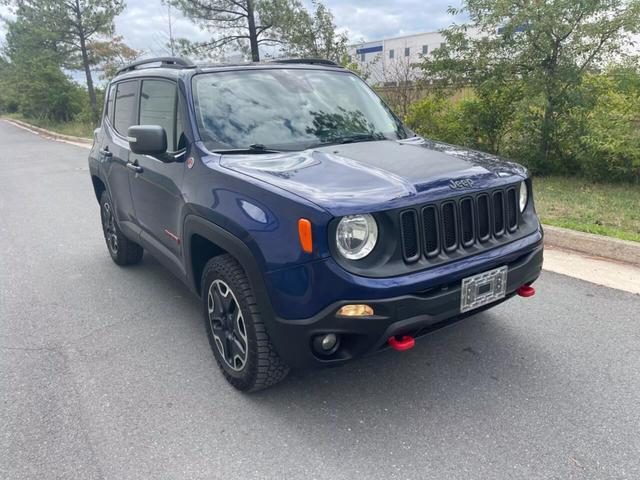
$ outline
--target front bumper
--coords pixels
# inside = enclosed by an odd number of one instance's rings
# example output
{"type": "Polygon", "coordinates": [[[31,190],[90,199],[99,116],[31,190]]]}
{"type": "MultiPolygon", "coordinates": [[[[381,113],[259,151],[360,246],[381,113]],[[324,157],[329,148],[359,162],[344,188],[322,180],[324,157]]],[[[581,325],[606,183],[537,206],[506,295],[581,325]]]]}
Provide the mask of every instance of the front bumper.
{"type": "MultiPolygon", "coordinates": [[[[537,244],[515,258],[503,259],[502,265],[508,264],[507,293],[505,298],[476,310],[460,315],[460,279],[449,281],[413,293],[387,298],[364,299],[356,298],[336,301],[312,317],[301,320],[292,320],[275,317],[269,326],[269,333],[281,357],[292,367],[305,368],[338,365],[359,357],[377,352],[387,347],[388,338],[395,335],[420,336],[496,305],[513,296],[518,287],[534,282],[540,274],[543,260],[543,246],[541,239],[537,244]],[[311,340],[318,334],[339,333],[341,340],[339,351],[326,359],[314,353],[311,340]],[[337,317],[336,313],[341,306],[351,303],[365,303],[373,307],[375,315],[368,317],[337,317]]],[[[484,265],[473,272],[466,272],[465,276],[491,269],[494,265],[484,265]]]]}

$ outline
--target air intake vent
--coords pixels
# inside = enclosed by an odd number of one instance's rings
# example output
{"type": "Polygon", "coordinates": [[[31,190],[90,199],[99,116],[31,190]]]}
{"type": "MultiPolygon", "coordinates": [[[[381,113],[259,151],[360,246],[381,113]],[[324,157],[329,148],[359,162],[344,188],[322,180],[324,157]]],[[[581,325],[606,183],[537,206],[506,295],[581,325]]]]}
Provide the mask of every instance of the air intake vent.
{"type": "Polygon", "coordinates": [[[407,262],[411,262],[417,260],[419,256],[419,245],[417,223],[417,216],[416,212],[412,210],[402,212],[401,217],[401,233],[403,252],[404,257],[407,262]]]}
{"type": "Polygon", "coordinates": [[[424,232],[425,252],[426,257],[432,257],[438,254],[439,250],[439,234],[437,210],[435,206],[431,205],[426,207],[422,210],[424,232]]]}
{"type": "Polygon", "coordinates": [[[477,197],[478,230],[478,239],[482,242],[486,242],[489,238],[491,233],[490,226],[489,196],[486,194],[482,194],[477,197]]]}
{"type": "Polygon", "coordinates": [[[461,232],[461,242],[464,247],[470,247],[474,242],[474,225],[473,204],[473,200],[470,198],[465,198],[460,201],[461,232]]]}
{"type": "Polygon", "coordinates": [[[504,234],[505,228],[504,210],[503,191],[497,191],[493,193],[494,226],[494,235],[498,237],[504,234]]]}
{"type": "Polygon", "coordinates": [[[447,202],[442,205],[442,215],[443,237],[443,246],[445,251],[449,252],[455,250],[457,246],[457,228],[456,207],[453,202],[447,202]]]}
{"type": "Polygon", "coordinates": [[[507,204],[506,208],[507,214],[507,228],[509,232],[513,232],[517,229],[518,221],[518,211],[516,191],[513,187],[507,190],[507,204]]]}

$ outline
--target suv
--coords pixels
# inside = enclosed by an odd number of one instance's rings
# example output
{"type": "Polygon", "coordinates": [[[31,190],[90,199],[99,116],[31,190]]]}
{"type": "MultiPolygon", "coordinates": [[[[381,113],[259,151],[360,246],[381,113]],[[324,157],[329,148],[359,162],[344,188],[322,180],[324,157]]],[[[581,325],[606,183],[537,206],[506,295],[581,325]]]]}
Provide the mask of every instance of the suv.
{"type": "Polygon", "coordinates": [[[136,62],[120,70],[108,86],[101,126],[95,131],[89,164],[108,251],[117,265],[136,264],[146,250],[173,272],[200,298],[206,329],[215,358],[228,382],[242,391],[259,390],[281,381],[290,369],[338,365],[387,348],[403,350],[413,347],[415,338],[516,295],[529,296],[535,292],[530,285],[540,274],[543,256],[543,233],[534,208],[530,179],[525,168],[487,154],[420,138],[410,131],[360,77],[328,60],[295,60],[235,65],[197,66],[186,60],[168,57],[136,62]]]}

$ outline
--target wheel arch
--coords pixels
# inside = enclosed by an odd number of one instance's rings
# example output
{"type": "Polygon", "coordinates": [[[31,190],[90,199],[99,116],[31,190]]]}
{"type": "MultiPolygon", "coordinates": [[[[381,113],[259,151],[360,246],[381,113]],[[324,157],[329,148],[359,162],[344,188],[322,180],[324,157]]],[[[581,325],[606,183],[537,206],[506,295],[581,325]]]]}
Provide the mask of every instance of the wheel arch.
{"type": "Polygon", "coordinates": [[[268,306],[268,311],[272,311],[269,299],[266,290],[262,273],[254,254],[242,240],[223,228],[201,217],[194,215],[189,215],[185,218],[184,227],[184,239],[185,259],[188,282],[195,293],[200,296],[202,271],[208,261],[216,256],[227,253],[234,257],[241,265],[248,277],[257,299],[263,308],[268,306]]]}
{"type": "Polygon", "coordinates": [[[104,182],[96,175],[92,174],[91,177],[95,195],[98,202],[100,202],[101,197],[102,193],[106,190],[106,186],[104,182]]]}

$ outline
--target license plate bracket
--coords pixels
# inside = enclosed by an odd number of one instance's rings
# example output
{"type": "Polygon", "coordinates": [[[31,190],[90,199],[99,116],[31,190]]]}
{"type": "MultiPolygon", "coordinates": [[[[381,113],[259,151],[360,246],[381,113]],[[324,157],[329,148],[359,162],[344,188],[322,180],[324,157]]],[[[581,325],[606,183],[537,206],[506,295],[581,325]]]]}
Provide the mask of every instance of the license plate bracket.
{"type": "Polygon", "coordinates": [[[506,293],[508,266],[503,266],[498,268],[468,277],[462,280],[461,289],[461,295],[460,312],[463,313],[480,307],[505,297],[506,293]]]}

